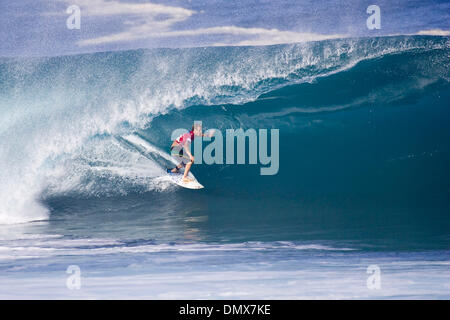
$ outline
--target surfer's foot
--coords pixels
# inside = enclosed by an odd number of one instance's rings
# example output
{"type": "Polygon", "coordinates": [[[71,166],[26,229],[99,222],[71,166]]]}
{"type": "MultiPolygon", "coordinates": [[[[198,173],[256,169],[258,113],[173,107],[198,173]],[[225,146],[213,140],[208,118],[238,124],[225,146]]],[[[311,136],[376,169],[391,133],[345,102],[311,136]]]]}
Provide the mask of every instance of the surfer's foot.
{"type": "Polygon", "coordinates": [[[193,180],[187,177],[183,177],[182,180],[184,182],[190,182],[193,180]]]}
{"type": "Polygon", "coordinates": [[[179,170],[180,169],[176,167],[172,169],[167,169],[167,172],[170,173],[177,173],[179,170]]]}

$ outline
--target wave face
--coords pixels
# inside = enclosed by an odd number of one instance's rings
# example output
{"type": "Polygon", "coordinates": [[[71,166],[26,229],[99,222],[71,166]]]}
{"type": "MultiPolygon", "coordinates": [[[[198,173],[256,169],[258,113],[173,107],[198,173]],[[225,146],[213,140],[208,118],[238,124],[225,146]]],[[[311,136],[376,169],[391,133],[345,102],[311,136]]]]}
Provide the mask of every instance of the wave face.
{"type": "Polygon", "coordinates": [[[369,209],[373,212],[387,207],[408,206],[435,207],[439,213],[449,207],[450,177],[450,129],[449,42],[447,37],[413,37],[345,39],[279,46],[141,50],[43,58],[0,59],[0,167],[0,223],[16,223],[49,218],[51,199],[63,196],[78,198],[121,196],[157,191],[166,194],[184,192],[166,185],[157,179],[164,172],[154,161],[143,153],[123,145],[118,137],[135,133],[156,147],[167,150],[172,129],[189,128],[194,120],[202,120],[205,127],[223,129],[232,128],[280,128],[280,172],[275,176],[265,177],[259,176],[259,166],[194,166],[194,171],[211,197],[221,196],[217,203],[236,198],[235,210],[251,216],[257,210],[298,212],[301,205],[320,203],[324,218],[331,207],[369,209]],[[266,199],[262,203],[253,199],[266,199]]]}

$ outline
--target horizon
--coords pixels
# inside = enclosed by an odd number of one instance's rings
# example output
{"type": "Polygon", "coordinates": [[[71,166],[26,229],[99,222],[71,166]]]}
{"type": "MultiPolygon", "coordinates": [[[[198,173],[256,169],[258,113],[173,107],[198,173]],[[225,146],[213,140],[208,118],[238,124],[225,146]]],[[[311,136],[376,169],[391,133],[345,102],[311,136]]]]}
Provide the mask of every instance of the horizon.
{"type": "Polygon", "coordinates": [[[0,57],[4,59],[12,59],[16,58],[20,59],[27,58],[31,59],[64,57],[88,55],[93,54],[103,54],[117,52],[116,53],[143,50],[141,51],[158,50],[177,50],[192,49],[215,48],[226,48],[239,47],[243,48],[258,47],[271,47],[293,45],[298,45],[308,43],[328,41],[349,40],[356,40],[369,39],[403,37],[405,38],[410,37],[439,38],[448,38],[448,35],[434,35],[412,34],[396,34],[394,35],[382,35],[373,37],[369,36],[351,37],[346,37],[330,39],[316,40],[297,42],[275,44],[259,45],[215,45],[176,47],[140,47],[125,49],[118,48],[107,51],[92,51],[58,54],[58,53],[46,55],[13,55],[9,56],[5,55],[0,57]]]}

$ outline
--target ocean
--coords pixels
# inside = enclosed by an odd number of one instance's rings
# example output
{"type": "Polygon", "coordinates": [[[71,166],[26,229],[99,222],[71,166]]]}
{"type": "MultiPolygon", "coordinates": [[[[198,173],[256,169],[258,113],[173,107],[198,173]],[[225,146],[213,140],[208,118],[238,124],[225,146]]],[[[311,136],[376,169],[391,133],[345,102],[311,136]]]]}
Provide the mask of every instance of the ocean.
{"type": "Polygon", "coordinates": [[[424,299],[450,299],[450,43],[448,37],[423,36],[396,36],[388,37],[337,39],[296,44],[250,47],[208,47],[173,49],[147,49],[35,58],[0,58],[0,299],[424,299]],[[192,171],[205,189],[185,190],[163,179],[166,169],[145,151],[123,142],[123,137],[132,135],[169,154],[172,131],[178,128],[190,129],[194,121],[202,121],[204,129],[214,128],[223,133],[228,129],[279,129],[279,169],[276,175],[261,175],[259,164],[193,164],[192,171]]]}

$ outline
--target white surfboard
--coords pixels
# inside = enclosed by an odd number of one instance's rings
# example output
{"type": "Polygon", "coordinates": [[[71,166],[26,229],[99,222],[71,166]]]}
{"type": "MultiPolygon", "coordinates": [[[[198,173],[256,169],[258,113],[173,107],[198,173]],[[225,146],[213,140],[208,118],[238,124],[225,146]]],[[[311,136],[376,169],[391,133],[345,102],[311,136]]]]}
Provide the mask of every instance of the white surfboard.
{"type": "Polygon", "coordinates": [[[180,186],[185,188],[192,189],[200,189],[204,188],[196,179],[191,173],[187,174],[190,179],[190,181],[185,183],[182,179],[183,175],[183,173],[167,173],[168,176],[171,181],[180,186]]]}

